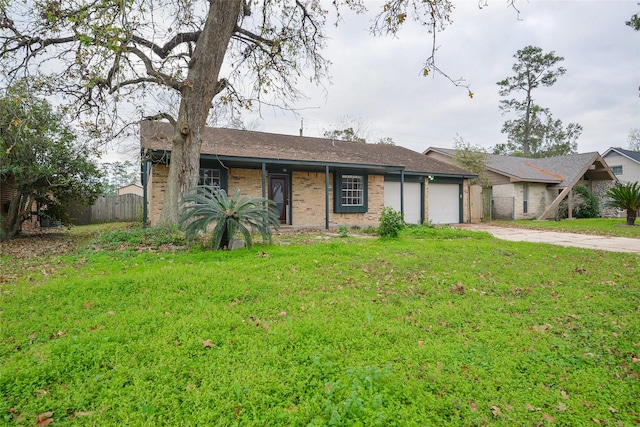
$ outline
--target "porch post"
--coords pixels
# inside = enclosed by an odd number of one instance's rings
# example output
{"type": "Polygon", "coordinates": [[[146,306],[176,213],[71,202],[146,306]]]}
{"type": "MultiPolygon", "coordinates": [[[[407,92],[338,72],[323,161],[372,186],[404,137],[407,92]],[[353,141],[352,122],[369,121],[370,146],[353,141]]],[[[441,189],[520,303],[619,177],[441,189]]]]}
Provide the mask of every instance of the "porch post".
{"type": "Polygon", "coordinates": [[[572,189],[568,194],[568,219],[573,219],[572,212],[572,204],[573,206],[572,199],[572,189]]]}
{"type": "Polygon", "coordinates": [[[400,204],[401,212],[404,216],[404,186],[405,182],[404,180],[405,178],[404,173],[404,169],[402,169],[401,172],[401,180],[400,199],[400,204]]]}
{"type": "Polygon", "coordinates": [[[329,167],[327,164],[325,167],[325,229],[329,230],[329,174],[329,167]]]}
{"type": "Polygon", "coordinates": [[[262,182],[262,197],[263,199],[266,198],[266,163],[264,162],[262,162],[262,170],[261,174],[262,182]]]}
{"type": "Polygon", "coordinates": [[[143,186],[143,228],[147,228],[148,218],[148,186],[149,166],[149,162],[147,158],[144,158],[142,165],[141,181],[143,186]]]}

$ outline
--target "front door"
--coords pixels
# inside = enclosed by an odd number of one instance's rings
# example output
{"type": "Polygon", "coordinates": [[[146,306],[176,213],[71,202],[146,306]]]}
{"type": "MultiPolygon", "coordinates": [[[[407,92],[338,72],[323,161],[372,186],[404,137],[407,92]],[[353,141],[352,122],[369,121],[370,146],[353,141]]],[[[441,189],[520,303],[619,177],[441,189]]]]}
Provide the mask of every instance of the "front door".
{"type": "Polygon", "coordinates": [[[269,199],[273,201],[281,224],[287,224],[288,196],[289,180],[288,175],[269,175],[269,199]]]}

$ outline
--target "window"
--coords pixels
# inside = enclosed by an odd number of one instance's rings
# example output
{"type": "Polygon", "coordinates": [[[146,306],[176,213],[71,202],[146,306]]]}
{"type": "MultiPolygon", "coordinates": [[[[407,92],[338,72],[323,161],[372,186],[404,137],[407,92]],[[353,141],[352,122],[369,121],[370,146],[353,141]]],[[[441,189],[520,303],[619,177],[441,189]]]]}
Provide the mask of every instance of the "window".
{"type": "Polygon", "coordinates": [[[523,183],[523,213],[528,213],[528,204],[529,188],[528,183],[523,183]]]}
{"type": "Polygon", "coordinates": [[[340,213],[345,213],[349,212],[358,213],[363,213],[367,212],[367,175],[346,174],[336,173],[334,184],[334,211],[340,213]]]}
{"type": "Polygon", "coordinates": [[[217,189],[221,189],[221,175],[219,169],[200,169],[199,174],[198,185],[201,186],[205,185],[214,187],[217,189]]]}
{"type": "Polygon", "coordinates": [[[364,202],[364,192],[363,177],[355,175],[342,175],[342,189],[341,187],[342,194],[342,206],[363,206],[364,202]]]}
{"type": "Polygon", "coordinates": [[[621,166],[612,166],[610,167],[613,174],[618,175],[622,175],[623,173],[623,166],[619,165],[621,166]]]}

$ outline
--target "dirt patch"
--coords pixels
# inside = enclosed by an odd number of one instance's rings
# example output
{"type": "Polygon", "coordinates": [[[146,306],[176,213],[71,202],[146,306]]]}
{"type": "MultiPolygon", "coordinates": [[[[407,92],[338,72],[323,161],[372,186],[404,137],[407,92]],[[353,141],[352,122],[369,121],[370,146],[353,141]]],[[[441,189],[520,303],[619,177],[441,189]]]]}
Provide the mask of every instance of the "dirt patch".
{"type": "Polygon", "coordinates": [[[6,241],[0,242],[0,255],[6,255],[11,256],[17,259],[26,259],[39,258],[54,255],[66,255],[73,251],[78,245],[77,241],[71,238],[69,234],[59,229],[44,229],[40,230],[34,230],[23,234],[17,238],[6,241]]]}

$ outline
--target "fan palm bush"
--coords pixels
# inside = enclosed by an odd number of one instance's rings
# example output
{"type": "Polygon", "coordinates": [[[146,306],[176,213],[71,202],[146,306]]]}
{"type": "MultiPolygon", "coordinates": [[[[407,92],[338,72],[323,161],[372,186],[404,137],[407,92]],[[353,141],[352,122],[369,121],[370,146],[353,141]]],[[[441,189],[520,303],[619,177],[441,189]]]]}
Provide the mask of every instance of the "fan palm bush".
{"type": "Polygon", "coordinates": [[[239,233],[243,236],[248,248],[252,248],[252,230],[256,230],[262,237],[265,242],[271,242],[271,227],[279,229],[279,220],[272,201],[262,198],[255,198],[247,196],[241,196],[241,190],[237,189],[233,197],[229,197],[225,190],[210,186],[197,186],[194,192],[183,198],[183,211],[179,223],[180,227],[185,229],[187,237],[191,238],[201,232],[207,232],[211,225],[215,224],[212,229],[212,248],[217,249],[222,249],[229,246],[229,242],[239,233]]]}
{"type": "Polygon", "coordinates": [[[638,210],[640,210],[640,185],[638,182],[630,183],[624,185],[617,185],[609,189],[606,195],[609,199],[606,206],[623,209],[626,209],[627,215],[626,221],[627,225],[634,225],[637,215],[638,210]]]}

